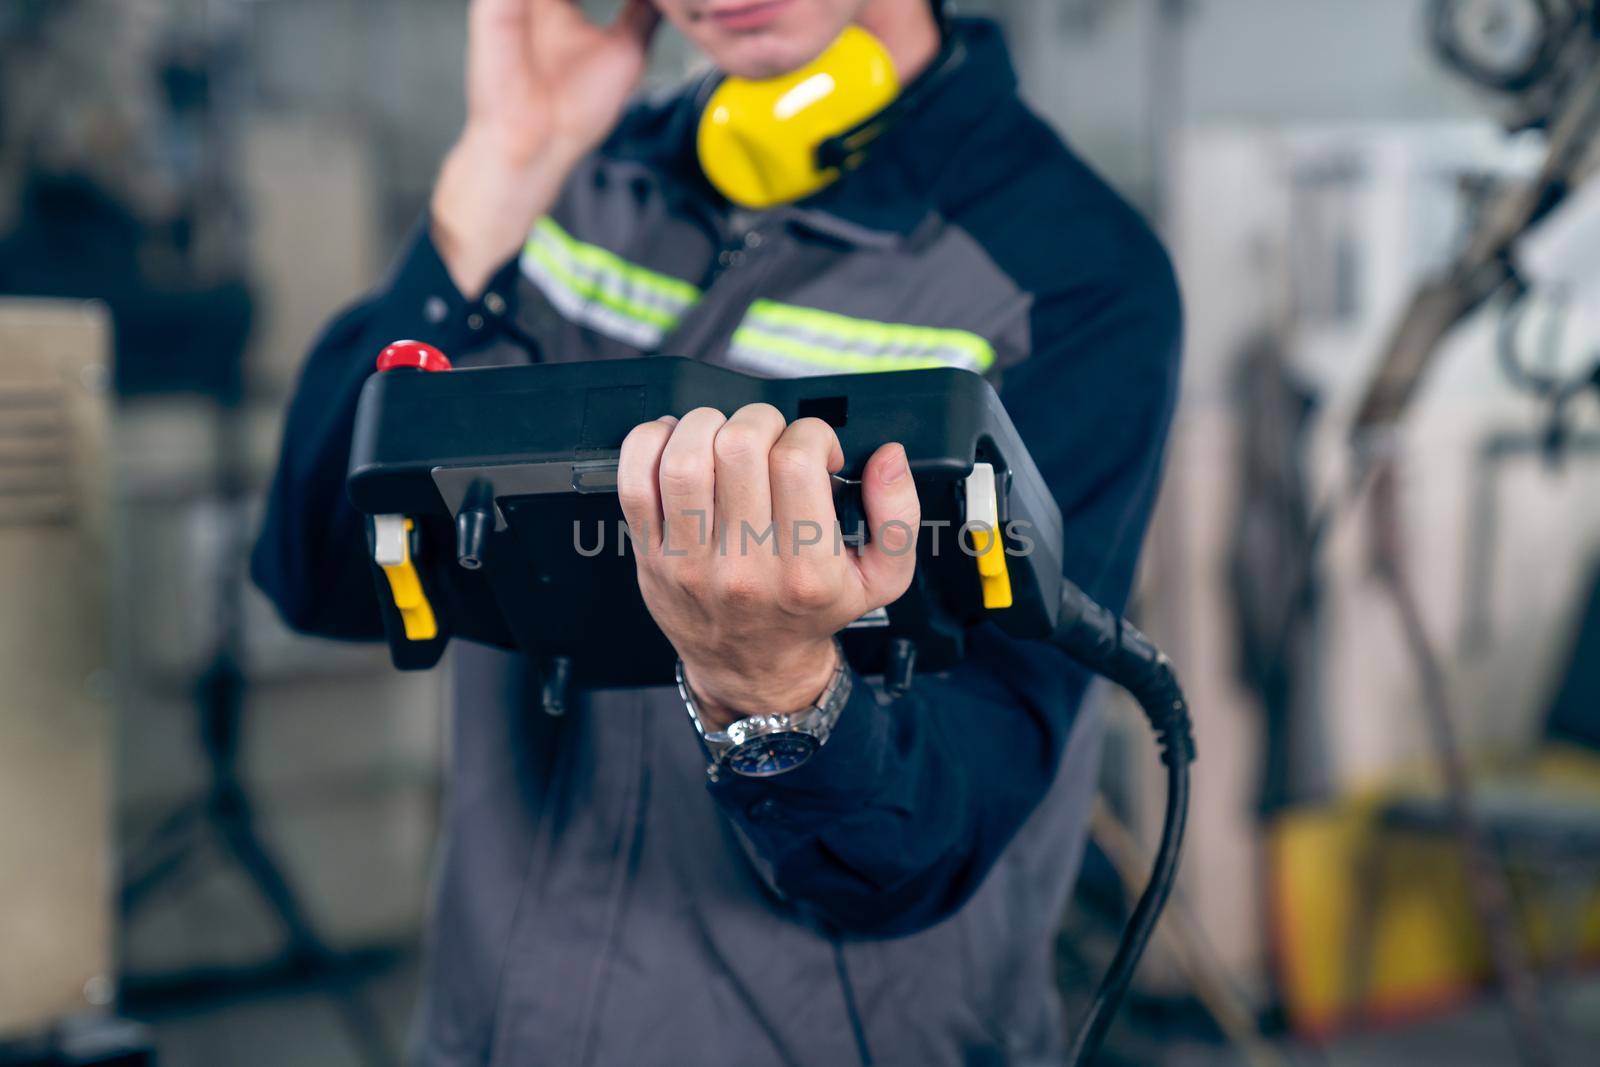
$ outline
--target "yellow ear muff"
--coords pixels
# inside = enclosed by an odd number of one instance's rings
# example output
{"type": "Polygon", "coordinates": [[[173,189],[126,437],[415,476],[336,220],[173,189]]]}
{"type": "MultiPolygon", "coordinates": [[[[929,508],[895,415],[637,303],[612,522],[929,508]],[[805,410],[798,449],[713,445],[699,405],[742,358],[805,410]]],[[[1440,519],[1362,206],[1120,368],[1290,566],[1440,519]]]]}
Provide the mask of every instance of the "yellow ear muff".
{"type": "Polygon", "coordinates": [[[714,90],[701,117],[697,139],[698,156],[707,179],[730,201],[757,210],[801,199],[835,181],[839,171],[817,165],[817,146],[872,117],[894,100],[900,86],[887,48],[875,37],[859,26],[850,26],[817,58],[800,69],[773,79],[755,81],[729,77],[714,90]]]}

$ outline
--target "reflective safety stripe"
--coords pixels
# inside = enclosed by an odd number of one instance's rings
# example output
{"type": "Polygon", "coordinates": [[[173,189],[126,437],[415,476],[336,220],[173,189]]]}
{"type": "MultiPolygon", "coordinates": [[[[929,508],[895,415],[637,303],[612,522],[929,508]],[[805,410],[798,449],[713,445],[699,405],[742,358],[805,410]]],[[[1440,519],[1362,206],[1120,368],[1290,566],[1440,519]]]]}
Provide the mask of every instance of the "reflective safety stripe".
{"type": "MultiPolygon", "coordinates": [[[[991,345],[980,336],[960,329],[881,322],[767,300],[754,301],[730,341],[730,361],[767,374],[789,376],[955,367],[983,373],[992,367],[995,357],[991,345]]],[[[574,239],[548,217],[538,221],[521,255],[521,268],[563,316],[607,336],[645,350],[656,349],[703,293],[687,281],[633,264],[606,249],[574,239]]]]}
{"type": "Polygon", "coordinates": [[[655,348],[676,325],[684,312],[701,298],[697,287],[680,279],[632,264],[606,249],[574,239],[549,217],[539,220],[527,241],[521,259],[522,270],[564,316],[603,334],[641,348],[655,348]]]}
{"type": "Polygon", "coordinates": [[[730,359],[769,373],[796,375],[828,373],[848,373],[954,367],[983,373],[993,366],[995,355],[989,343],[978,335],[959,329],[885,323],[765,300],[755,301],[731,341],[730,359]]]}

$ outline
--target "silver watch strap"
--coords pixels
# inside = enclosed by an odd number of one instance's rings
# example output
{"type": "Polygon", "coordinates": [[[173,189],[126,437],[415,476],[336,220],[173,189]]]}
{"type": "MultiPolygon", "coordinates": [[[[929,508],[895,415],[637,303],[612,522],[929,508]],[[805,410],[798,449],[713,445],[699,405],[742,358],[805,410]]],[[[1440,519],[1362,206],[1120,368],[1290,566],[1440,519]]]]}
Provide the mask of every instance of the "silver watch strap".
{"type": "Polygon", "coordinates": [[[835,637],[836,667],[821,695],[809,707],[793,712],[750,715],[735,721],[724,730],[707,730],[701,718],[697,700],[688,684],[681,658],[676,664],[675,677],[678,690],[687,712],[715,765],[720,764],[731,750],[755,738],[778,733],[799,732],[813,736],[819,745],[825,744],[853,688],[852,675],[841,645],[835,637]]]}

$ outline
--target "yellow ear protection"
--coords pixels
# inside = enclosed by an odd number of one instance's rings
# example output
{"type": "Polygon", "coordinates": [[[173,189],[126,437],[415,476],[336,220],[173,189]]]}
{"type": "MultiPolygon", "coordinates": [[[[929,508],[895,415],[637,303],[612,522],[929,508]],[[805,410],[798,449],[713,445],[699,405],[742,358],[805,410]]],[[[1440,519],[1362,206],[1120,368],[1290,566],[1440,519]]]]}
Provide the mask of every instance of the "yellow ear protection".
{"type": "Polygon", "coordinates": [[[697,150],[702,169],[713,186],[732,202],[755,211],[802,199],[824,188],[863,159],[866,147],[909,111],[964,58],[964,48],[951,36],[932,67],[904,94],[885,46],[866,30],[852,24],[815,60],[797,70],[772,79],[754,80],[728,77],[715,84],[702,110],[697,136],[697,150]]]}

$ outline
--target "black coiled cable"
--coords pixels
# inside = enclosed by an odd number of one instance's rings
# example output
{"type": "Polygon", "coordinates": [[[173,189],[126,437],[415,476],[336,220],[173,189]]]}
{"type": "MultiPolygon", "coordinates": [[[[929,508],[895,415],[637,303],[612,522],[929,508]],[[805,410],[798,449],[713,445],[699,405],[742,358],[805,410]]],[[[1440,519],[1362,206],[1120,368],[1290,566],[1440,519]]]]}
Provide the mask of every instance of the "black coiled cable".
{"type": "Polygon", "coordinates": [[[1076,661],[1125,689],[1139,704],[1153,728],[1167,772],[1167,792],[1162,834],[1149,881],[1125,928],[1117,950],[1076,1037],[1069,1060],[1074,1065],[1087,1064],[1100,1047],[1173,888],[1185,830],[1189,797],[1189,766],[1196,757],[1188,705],[1169,660],[1139,630],[1100,605],[1071,583],[1064,581],[1056,630],[1050,640],[1076,661]]]}

